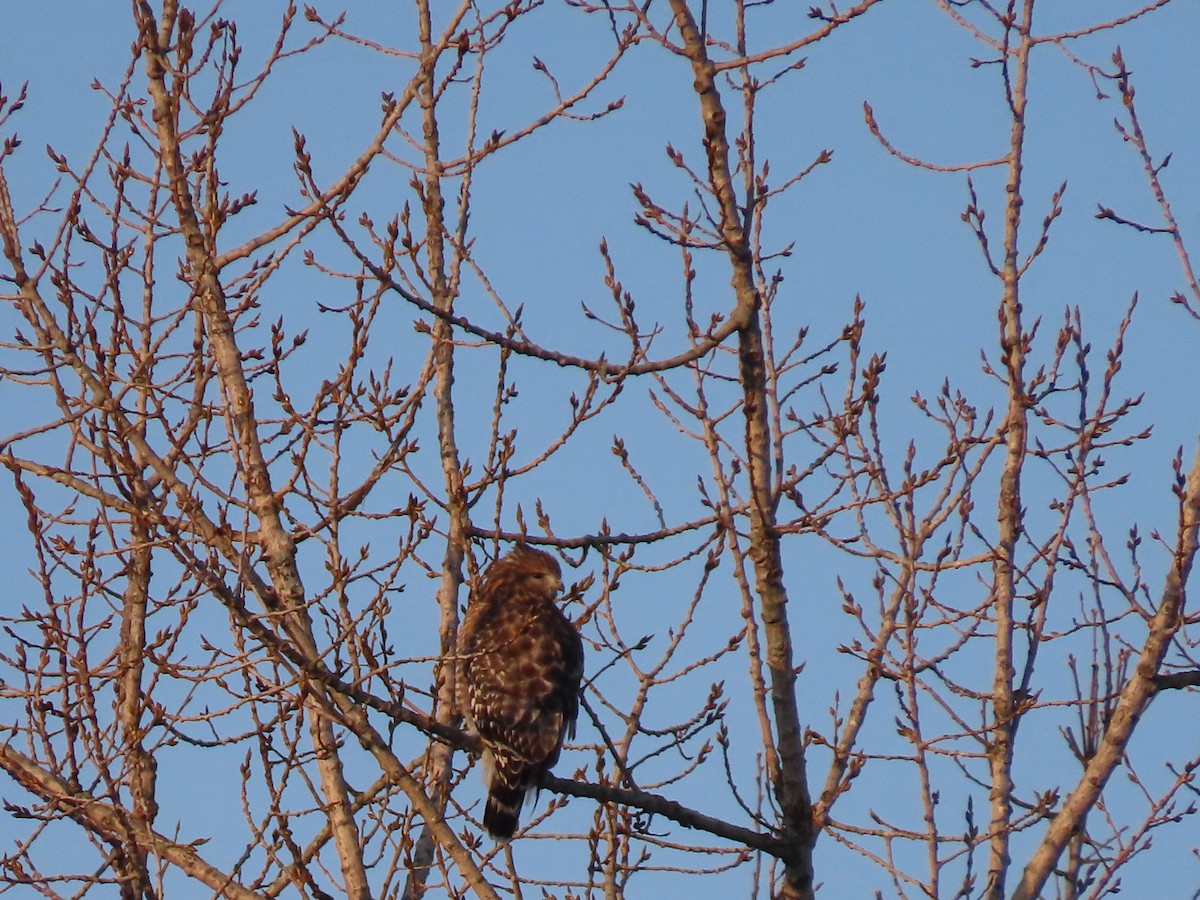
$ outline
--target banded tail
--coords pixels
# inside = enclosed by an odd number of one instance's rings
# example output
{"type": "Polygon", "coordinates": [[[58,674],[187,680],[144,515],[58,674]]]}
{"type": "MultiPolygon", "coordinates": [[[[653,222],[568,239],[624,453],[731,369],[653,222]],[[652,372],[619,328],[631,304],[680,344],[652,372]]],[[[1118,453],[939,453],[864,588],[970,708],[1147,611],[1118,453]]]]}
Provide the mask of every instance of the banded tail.
{"type": "Polygon", "coordinates": [[[528,765],[519,760],[503,760],[499,766],[491,752],[485,750],[483,759],[485,782],[488,792],[483,817],[483,825],[492,838],[499,841],[508,841],[518,828],[521,808],[530,789],[534,786],[528,779],[537,771],[532,771],[528,765]]]}
{"type": "Polygon", "coordinates": [[[490,836],[497,841],[506,841],[511,839],[519,825],[519,817],[526,791],[522,788],[514,789],[500,786],[489,790],[483,817],[483,824],[490,836]]]}

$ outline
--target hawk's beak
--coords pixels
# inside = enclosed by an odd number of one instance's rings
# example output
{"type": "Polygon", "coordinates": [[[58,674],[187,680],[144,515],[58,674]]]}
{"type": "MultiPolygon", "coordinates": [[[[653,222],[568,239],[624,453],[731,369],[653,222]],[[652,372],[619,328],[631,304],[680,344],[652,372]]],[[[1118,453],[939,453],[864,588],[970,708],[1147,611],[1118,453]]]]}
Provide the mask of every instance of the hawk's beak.
{"type": "Polygon", "coordinates": [[[560,593],[564,590],[564,586],[561,578],[556,578],[553,583],[556,593],[560,593]]]}

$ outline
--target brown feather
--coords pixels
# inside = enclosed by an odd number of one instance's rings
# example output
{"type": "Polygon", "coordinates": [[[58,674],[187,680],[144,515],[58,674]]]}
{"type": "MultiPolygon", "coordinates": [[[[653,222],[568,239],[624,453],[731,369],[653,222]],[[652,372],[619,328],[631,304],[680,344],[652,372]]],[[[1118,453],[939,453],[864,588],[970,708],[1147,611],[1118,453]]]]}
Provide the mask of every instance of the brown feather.
{"type": "Polygon", "coordinates": [[[461,646],[465,692],[465,713],[484,743],[484,774],[489,794],[482,820],[490,835],[499,840],[509,839],[518,827],[520,808],[529,790],[536,789],[558,759],[564,737],[574,733],[583,667],[583,646],[577,630],[554,601],[562,586],[560,567],[554,558],[540,550],[519,546],[488,569],[478,590],[473,593],[463,626],[461,646]]]}

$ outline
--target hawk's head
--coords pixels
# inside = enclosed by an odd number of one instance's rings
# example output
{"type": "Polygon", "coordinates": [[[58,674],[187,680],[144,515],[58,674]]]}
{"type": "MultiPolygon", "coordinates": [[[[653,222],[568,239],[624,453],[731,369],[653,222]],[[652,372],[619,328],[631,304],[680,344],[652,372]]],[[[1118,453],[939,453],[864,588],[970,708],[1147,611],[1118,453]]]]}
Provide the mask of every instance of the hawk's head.
{"type": "Polygon", "coordinates": [[[563,589],[563,585],[560,566],[557,560],[546,552],[523,545],[519,545],[497,564],[511,569],[511,574],[540,599],[551,600],[563,589]]]}

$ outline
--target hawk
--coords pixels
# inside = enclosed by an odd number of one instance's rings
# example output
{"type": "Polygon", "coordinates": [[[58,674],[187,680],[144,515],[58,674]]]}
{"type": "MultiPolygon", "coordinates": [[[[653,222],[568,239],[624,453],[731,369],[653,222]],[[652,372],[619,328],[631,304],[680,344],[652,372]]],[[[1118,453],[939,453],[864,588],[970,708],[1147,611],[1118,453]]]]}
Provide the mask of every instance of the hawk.
{"type": "Polygon", "coordinates": [[[461,646],[466,718],[483,742],[483,774],[488,793],[483,819],[484,827],[495,840],[509,840],[518,826],[520,809],[528,791],[539,788],[543,777],[557,762],[565,735],[574,736],[583,667],[583,647],[579,633],[554,600],[563,587],[559,562],[543,551],[521,545],[491,565],[485,573],[480,587],[472,593],[463,625],[461,646]]]}

